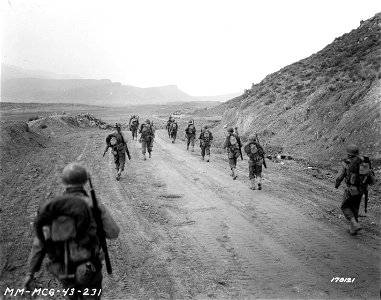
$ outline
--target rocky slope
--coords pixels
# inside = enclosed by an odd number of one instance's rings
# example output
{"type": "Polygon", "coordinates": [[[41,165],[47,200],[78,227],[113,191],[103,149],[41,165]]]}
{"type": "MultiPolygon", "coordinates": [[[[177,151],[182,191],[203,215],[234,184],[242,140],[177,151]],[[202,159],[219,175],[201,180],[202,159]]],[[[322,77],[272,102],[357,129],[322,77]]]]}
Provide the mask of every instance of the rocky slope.
{"type": "Polygon", "coordinates": [[[223,114],[222,120],[216,131],[219,136],[224,134],[223,125],[238,126],[245,137],[257,132],[270,151],[280,151],[322,165],[329,165],[343,156],[345,147],[349,143],[358,144],[362,152],[379,161],[381,160],[380,110],[381,98],[380,94],[381,80],[380,62],[381,52],[381,12],[372,18],[362,22],[358,28],[338,38],[316,54],[285,67],[277,72],[269,75],[258,84],[254,84],[240,96],[204,113],[205,114],[223,114]]]}

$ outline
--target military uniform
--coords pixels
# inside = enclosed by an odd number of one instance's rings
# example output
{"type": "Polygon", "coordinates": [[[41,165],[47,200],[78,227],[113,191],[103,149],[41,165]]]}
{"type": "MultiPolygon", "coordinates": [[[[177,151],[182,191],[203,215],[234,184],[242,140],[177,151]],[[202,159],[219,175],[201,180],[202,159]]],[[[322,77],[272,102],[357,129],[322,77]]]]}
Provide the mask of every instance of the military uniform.
{"type": "Polygon", "coordinates": [[[176,121],[177,120],[173,120],[173,121],[170,126],[170,136],[172,140],[172,144],[173,142],[174,144],[177,137],[178,125],[176,121]]]}
{"type": "Polygon", "coordinates": [[[353,145],[349,145],[347,148],[348,157],[342,161],[335,183],[335,188],[338,188],[343,180],[345,180],[346,185],[341,206],[342,211],[346,219],[350,221],[349,234],[354,235],[362,228],[358,223],[358,216],[361,199],[366,191],[368,184],[373,184],[374,179],[371,172],[368,176],[361,175],[359,171],[359,166],[364,161],[363,157],[359,156],[359,150],[357,146],[353,145]]]}
{"type": "MultiPolygon", "coordinates": [[[[65,268],[65,261],[61,246],[54,243],[50,235],[54,233],[53,225],[44,225],[43,236],[41,237],[37,228],[32,247],[28,261],[28,272],[24,280],[24,288],[30,290],[30,286],[35,273],[39,271],[46,255],[48,259],[47,270],[60,281],[64,289],[75,289],[75,292],[66,294],[68,299],[100,299],[100,295],[98,295],[102,288],[102,264],[103,256],[97,235],[97,225],[92,213],[90,215],[89,224],[86,230],[86,236],[83,231],[79,232],[86,237],[83,241],[87,246],[80,251],[87,251],[90,258],[77,264],[70,263],[70,272],[75,274],[75,278],[64,278],[60,275],[65,268]],[[92,296],[82,296],[82,292],[86,289],[96,289],[96,295],[92,296]]],[[[74,204],[73,211],[79,212],[75,205],[82,205],[87,206],[87,209],[93,210],[93,203],[84,188],[84,185],[87,181],[87,172],[84,167],[73,163],[65,167],[62,175],[65,188],[66,201],[72,200],[74,204]]],[[[114,239],[118,237],[120,229],[104,205],[98,201],[98,205],[103,225],[105,236],[110,239],[114,239]]],[[[35,223],[37,225],[47,213],[46,209],[56,200],[54,199],[44,204],[39,210],[35,223]]],[[[67,201],[66,207],[67,210],[69,205],[67,201]]]]}
{"type": "Polygon", "coordinates": [[[139,126],[139,117],[135,115],[131,117],[129,122],[130,132],[131,130],[133,141],[136,137],[137,140],[137,134],[139,126]]]}
{"type": "Polygon", "coordinates": [[[124,133],[121,132],[121,128],[120,124],[117,123],[116,128],[118,130],[108,135],[106,139],[106,147],[104,151],[103,155],[103,157],[110,147],[112,150],[112,154],[114,155],[114,159],[115,167],[118,172],[116,179],[119,180],[122,172],[124,171],[126,160],[127,143],[127,139],[124,133]],[[116,143],[112,146],[112,138],[116,139],[116,143]]]}
{"type": "Polygon", "coordinates": [[[168,122],[167,120],[166,128],[168,133],[168,137],[171,137],[170,130],[170,129],[172,122],[172,117],[169,117],[168,122]]]}
{"type": "Polygon", "coordinates": [[[149,156],[151,159],[151,154],[153,146],[154,136],[155,138],[155,132],[149,120],[146,120],[146,122],[140,126],[139,134],[140,133],[141,134],[140,141],[142,144],[142,151],[143,159],[146,160],[146,156],[145,155],[148,150],[149,156]]]}
{"type": "Polygon", "coordinates": [[[190,121],[187,128],[185,130],[187,142],[187,150],[189,150],[189,145],[191,145],[192,149],[191,151],[194,152],[194,141],[196,137],[196,129],[193,122],[191,121],[190,121]]]}
{"type": "Polygon", "coordinates": [[[225,140],[223,147],[225,149],[227,149],[228,158],[229,162],[229,168],[230,166],[232,172],[231,175],[234,181],[237,177],[235,171],[237,163],[238,157],[240,157],[240,149],[242,145],[240,138],[235,134],[233,134],[233,128],[229,128],[228,131],[228,135],[225,140]]]}
{"type": "Polygon", "coordinates": [[[206,156],[206,161],[209,162],[210,158],[210,151],[211,143],[213,139],[213,135],[212,134],[209,130],[207,126],[204,126],[204,130],[201,132],[199,137],[201,150],[201,154],[203,161],[205,156],[206,156]]]}
{"type": "Polygon", "coordinates": [[[259,178],[258,189],[261,190],[262,188],[262,166],[264,162],[264,157],[263,159],[264,154],[263,147],[257,142],[257,138],[254,136],[249,137],[249,142],[246,146],[245,144],[244,150],[250,159],[249,160],[249,180],[250,178],[252,184],[250,188],[254,190],[256,189],[255,184],[256,177],[257,178],[259,178]]]}

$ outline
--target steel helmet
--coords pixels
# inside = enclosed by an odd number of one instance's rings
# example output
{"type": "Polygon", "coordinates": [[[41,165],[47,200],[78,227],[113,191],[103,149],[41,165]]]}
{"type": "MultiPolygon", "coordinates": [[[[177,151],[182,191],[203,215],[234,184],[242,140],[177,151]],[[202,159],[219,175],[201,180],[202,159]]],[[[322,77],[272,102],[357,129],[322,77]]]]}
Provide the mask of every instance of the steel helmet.
{"type": "Polygon", "coordinates": [[[249,138],[250,143],[251,142],[255,142],[257,139],[255,135],[251,135],[249,138]]]}
{"type": "Polygon", "coordinates": [[[359,153],[359,149],[356,145],[352,144],[350,145],[348,145],[346,149],[347,154],[354,155],[358,155],[359,153]]]}
{"type": "Polygon", "coordinates": [[[119,123],[115,123],[115,128],[121,128],[121,124],[119,123]]]}
{"type": "Polygon", "coordinates": [[[208,129],[208,126],[206,125],[204,125],[204,129],[208,129]]]}
{"type": "Polygon", "coordinates": [[[87,182],[88,178],[88,175],[86,169],[81,165],[77,163],[70,163],[63,169],[62,176],[62,180],[65,185],[83,185],[87,182]]]}
{"type": "Polygon", "coordinates": [[[231,127],[230,126],[227,130],[227,132],[232,133],[234,132],[234,129],[231,127]]]}
{"type": "Polygon", "coordinates": [[[148,119],[146,119],[145,123],[150,124],[150,120],[148,119]]]}

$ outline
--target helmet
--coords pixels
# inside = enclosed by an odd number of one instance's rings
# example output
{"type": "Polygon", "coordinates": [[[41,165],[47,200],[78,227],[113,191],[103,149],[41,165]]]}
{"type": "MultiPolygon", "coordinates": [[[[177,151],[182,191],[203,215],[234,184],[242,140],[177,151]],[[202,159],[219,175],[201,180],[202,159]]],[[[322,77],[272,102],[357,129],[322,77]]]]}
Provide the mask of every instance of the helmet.
{"type": "Polygon", "coordinates": [[[87,182],[88,178],[88,175],[86,169],[82,165],[75,163],[70,163],[63,169],[62,176],[62,180],[65,185],[83,185],[87,182]]]}
{"type": "Polygon", "coordinates": [[[147,120],[146,118],[145,123],[150,124],[150,120],[148,118],[147,120]]]}
{"type": "Polygon", "coordinates": [[[250,143],[251,142],[255,142],[257,139],[255,135],[251,135],[249,138],[250,143]]]}
{"type": "Polygon", "coordinates": [[[191,120],[187,123],[189,124],[193,124],[193,121],[191,120]]]}
{"type": "Polygon", "coordinates": [[[359,153],[359,149],[356,145],[352,144],[350,145],[348,145],[346,149],[347,153],[347,154],[354,155],[358,155],[359,153]]]}
{"type": "Polygon", "coordinates": [[[234,132],[234,129],[231,127],[230,126],[227,130],[227,132],[232,133],[234,132]]]}
{"type": "Polygon", "coordinates": [[[115,123],[115,128],[121,128],[121,124],[119,123],[115,123]]]}
{"type": "Polygon", "coordinates": [[[205,124],[204,129],[208,129],[208,126],[206,125],[205,124]]]}

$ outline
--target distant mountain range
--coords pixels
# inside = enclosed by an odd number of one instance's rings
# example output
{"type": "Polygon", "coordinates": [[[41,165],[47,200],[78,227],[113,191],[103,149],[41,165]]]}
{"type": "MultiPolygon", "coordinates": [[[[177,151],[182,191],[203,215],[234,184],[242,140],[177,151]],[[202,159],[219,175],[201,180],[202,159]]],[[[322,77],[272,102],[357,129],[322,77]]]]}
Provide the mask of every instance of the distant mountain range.
{"type": "Polygon", "coordinates": [[[77,77],[68,75],[61,75],[45,71],[29,70],[5,64],[1,64],[1,100],[11,102],[68,103],[75,103],[96,105],[121,106],[143,104],[160,104],[170,102],[211,101],[226,101],[239,95],[240,93],[216,96],[194,97],[182,91],[175,85],[144,88],[126,85],[106,79],[97,80],[93,79],[81,79],[77,77]]]}

